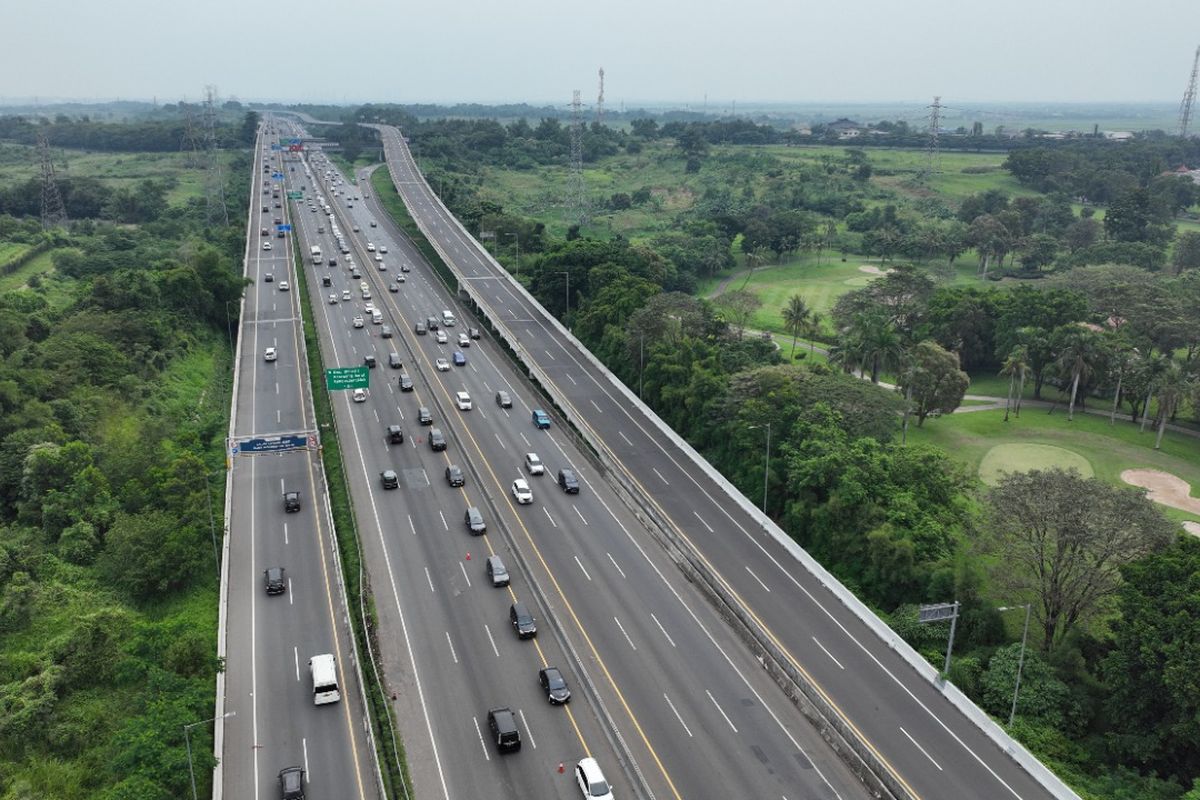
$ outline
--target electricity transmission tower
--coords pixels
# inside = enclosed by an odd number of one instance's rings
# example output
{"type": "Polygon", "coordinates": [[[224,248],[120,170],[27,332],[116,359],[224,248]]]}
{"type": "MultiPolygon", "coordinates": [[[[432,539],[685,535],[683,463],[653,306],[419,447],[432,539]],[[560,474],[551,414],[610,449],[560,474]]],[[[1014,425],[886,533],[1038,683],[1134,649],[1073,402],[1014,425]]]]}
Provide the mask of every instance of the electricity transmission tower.
{"type": "Polygon", "coordinates": [[[43,229],[47,229],[57,226],[67,227],[68,220],[65,207],[57,181],[47,140],[43,132],[39,131],[37,135],[37,144],[39,153],[42,183],[41,206],[41,216],[43,229]]]}
{"type": "Polygon", "coordinates": [[[582,170],[582,142],[583,130],[581,118],[581,110],[580,89],[573,92],[570,135],[570,153],[571,161],[568,185],[568,201],[573,207],[580,226],[587,222],[587,214],[584,178],[582,170]]]}
{"type": "Polygon", "coordinates": [[[228,213],[225,197],[216,137],[216,113],[215,108],[216,88],[210,85],[205,87],[205,95],[203,127],[203,137],[206,160],[205,189],[207,208],[207,221],[211,224],[218,219],[222,225],[228,225],[228,213]]]}
{"type": "Polygon", "coordinates": [[[925,171],[926,175],[938,173],[940,165],[939,161],[940,151],[939,134],[941,123],[941,112],[943,107],[940,102],[940,96],[935,96],[933,104],[929,106],[929,139],[927,147],[927,166],[925,171]]]}
{"type": "Polygon", "coordinates": [[[194,169],[203,168],[206,164],[203,152],[203,135],[197,128],[197,122],[195,113],[191,105],[181,101],[179,105],[184,115],[184,131],[181,143],[181,150],[187,153],[186,167],[194,169]]]}
{"type": "Polygon", "coordinates": [[[604,84],[605,72],[602,66],[599,70],[599,89],[596,109],[595,120],[598,125],[602,124],[603,120],[604,90],[604,84]]]}
{"type": "Polygon", "coordinates": [[[1180,138],[1186,138],[1193,113],[1193,108],[1197,92],[1198,72],[1200,72],[1200,47],[1197,47],[1195,54],[1189,82],[1180,106],[1179,119],[1180,138]]]}

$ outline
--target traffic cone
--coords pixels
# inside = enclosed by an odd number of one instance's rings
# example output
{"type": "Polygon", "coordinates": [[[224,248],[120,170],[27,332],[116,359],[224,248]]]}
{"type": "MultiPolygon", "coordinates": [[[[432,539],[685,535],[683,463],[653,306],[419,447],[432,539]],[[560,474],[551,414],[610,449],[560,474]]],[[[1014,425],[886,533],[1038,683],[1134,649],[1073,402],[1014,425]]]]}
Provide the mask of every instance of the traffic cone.
{"type": "Polygon", "coordinates": [[[559,774],[563,774],[565,770],[564,764],[563,762],[559,762],[557,769],[557,770],[559,774]]]}
{"type": "Polygon", "coordinates": [[[465,560],[469,561],[471,560],[471,556],[469,552],[466,553],[466,558],[465,560]]]}

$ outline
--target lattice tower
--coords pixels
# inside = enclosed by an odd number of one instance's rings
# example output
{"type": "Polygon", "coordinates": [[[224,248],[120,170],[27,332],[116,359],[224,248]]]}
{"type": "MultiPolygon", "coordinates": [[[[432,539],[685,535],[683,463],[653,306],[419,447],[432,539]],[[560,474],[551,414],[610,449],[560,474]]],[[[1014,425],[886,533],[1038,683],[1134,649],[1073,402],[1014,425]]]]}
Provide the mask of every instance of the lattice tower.
{"type": "Polygon", "coordinates": [[[206,158],[205,191],[207,210],[207,221],[211,224],[216,221],[223,225],[228,225],[228,212],[224,191],[224,185],[217,145],[216,128],[216,88],[210,85],[205,87],[204,120],[204,150],[206,158]]]}
{"type": "Polygon", "coordinates": [[[68,221],[64,203],[57,181],[47,139],[44,134],[39,130],[37,137],[42,183],[41,210],[42,228],[47,229],[58,226],[67,227],[68,221]]]}
{"type": "Polygon", "coordinates": [[[1193,108],[1197,92],[1198,74],[1200,70],[1200,45],[1196,50],[1189,82],[1180,106],[1179,121],[1180,136],[1186,139],[1193,112],[1193,108]]]}
{"type": "Polygon", "coordinates": [[[571,158],[571,168],[568,189],[568,201],[572,206],[580,226],[587,221],[587,214],[584,178],[582,168],[582,148],[583,128],[581,116],[581,106],[580,90],[574,90],[572,103],[570,136],[571,158]]]}

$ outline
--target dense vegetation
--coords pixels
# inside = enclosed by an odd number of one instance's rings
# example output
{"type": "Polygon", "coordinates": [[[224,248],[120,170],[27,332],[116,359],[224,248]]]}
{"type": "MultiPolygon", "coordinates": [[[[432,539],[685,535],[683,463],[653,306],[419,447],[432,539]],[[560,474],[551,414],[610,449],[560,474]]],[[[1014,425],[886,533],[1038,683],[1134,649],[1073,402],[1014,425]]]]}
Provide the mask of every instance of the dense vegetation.
{"type": "MultiPolygon", "coordinates": [[[[79,175],[64,188],[73,227],[43,232],[38,222],[40,186],[0,182],[0,241],[49,253],[49,262],[20,265],[0,297],[0,678],[0,794],[5,800],[78,797],[149,800],[188,796],[191,790],[183,726],[212,717],[218,581],[215,550],[220,539],[224,484],[223,452],[231,374],[226,305],[241,296],[240,263],[245,234],[240,225],[209,227],[203,202],[167,207],[158,180],[125,191],[79,175]]],[[[162,125],[138,122],[127,125],[68,122],[43,126],[54,144],[130,150],[166,148],[172,133],[162,125]]],[[[213,762],[209,725],[190,728],[198,789],[206,795],[213,762]]],[[[240,155],[226,196],[242,198],[250,161],[240,155]]],[[[32,131],[22,120],[4,119],[0,137],[27,141],[32,131]]],[[[231,219],[244,218],[244,201],[232,200],[231,219]]],[[[233,141],[237,128],[220,132],[233,141]]]]}
{"type": "MultiPolygon", "coordinates": [[[[479,163],[519,169],[564,162],[568,133],[556,119],[502,125],[494,120],[420,120],[395,114],[433,182],[468,228],[520,241],[519,276],[610,368],[752,499],[763,493],[763,448],[769,425],[766,507],[772,517],[939,667],[946,631],[916,624],[916,604],[958,599],[963,605],[951,678],[991,714],[1007,722],[1019,658],[1021,620],[997,609],[1030,603],[1034,626],[1011,731],[1089,798],[1190,798],[1200,762],[1195,742],[1197,652],[1188,634],[1199,597],[1200,549],[1138,491],[1055,470],[1009,477],[987,490],[944,451],[904,442],[904,426],[958,407],[968,383],[962,367],[1005,374],[1016,414],[1026,380],[1039,396],[1047,383],[1066,390],[1071,405],[1117,399],[1135,420],[1147,414],[1159,427],[1195,408],[1200,323],[1200,236],[1176,233],[1171,221],[1200,197],[1189,180],[1160,174],[1196,152],[1161,138],[1120,145],[1096,141],[1057,148],[1023,141],[1008,159],[1012,175],[1043,193],[1028,197],[981,191],[953,204],[919,191],[902,201],[873,183],[871,161],[857,149],[787,166],[753,149],[715,148],[714,143],[771,139],[752,125],[633,123],[629,132],[588,127],[583,158],[602,171],[606,153],[672,144],[655,155],[679,175],[701,174],[719,160],[727,182],[712,181],[694,203],[670,217],[669,229],[644,239],[590,238],[576,225],[560,240],[542,222],[508,210],[479,191],[479,163]],[[789,334],[828,339],[829,366],[742,333],[759,300],[735,288],[711,303],[688,295],[699,280],[728,269],[737,261],[750,268],[805,250],[875,254],[895,268],[866,287],[841,295],[825,328],[798,295],[781,311],[789,334]],[[950,286],[956,258],[977,258],[975,286],[950,286]],[[894,377],[901,391],[888,393],[851,373],[894,377]]],[[[604,201],[610,210],[651,203],[650,186],[604,201]]]]}

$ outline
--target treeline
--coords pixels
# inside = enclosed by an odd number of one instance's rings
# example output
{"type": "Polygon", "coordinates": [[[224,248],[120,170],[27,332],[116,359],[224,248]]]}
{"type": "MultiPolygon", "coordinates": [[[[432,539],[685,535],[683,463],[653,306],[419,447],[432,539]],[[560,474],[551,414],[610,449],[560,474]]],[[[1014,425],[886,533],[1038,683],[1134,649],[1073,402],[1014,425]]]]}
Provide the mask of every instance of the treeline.
{"type": "MultiPolygon", "coordinates": [[[[36,145],[38,134],[44,135],[51,146],[87,150],[113,152],[168,152],[193,149],[187,126],[182,116],[169,120],[150,120],[128,123],[97,122],[85,116],[77,118],[58,115],[54,121],[18,116],[0,116],[0,139],[27,145],[36,145]]],[[[236,125],[221,123],[214,126],[214,136],[218,147],[222,149],[242,147],[253,142],[258,116],[251,111],[236,125]]],[[[192,134],[201,144],[204,136],[202,109],[194,107],[194,127],[192,134]]]]}
{"type": "Polygon", "coordinates": [[[1183,166],[1193,169],[1200,168],[1200,140],[1193,138],[1158,137],[1118,143],[1089,139],[1058,141],[1053,146],[1039,145],[1016,150],[1009,154],[1004,165],[1021,183],[1044,193],[1062,192],[1098,203],[1107,203],[1124,192],[1136,187],[1146,187],[1159,176],[1183,166]]]}
{"type": "MultiPolygon", "coordinates": [[[[217,574],[210,512],[219,520],[224,482],[222,463],[228,392],[227,307],[241,296],[240,258],[245,234],[237,224],[225,229],[205,227],[202,209],[166,207],[130,226],[111,195],[67,231],[43,235],[35,219],[0,216],[0,235],[8,240],[51,243],[54,272],[29,276],[25,286],[0,295],[0,798],[90,797],[102,800],[162,800],[190,795],[189,765],[181,726],[211,717],[214,676],[221,667],[215,657],[217,574]]],[[[192,758],[198,786],[205,795],[214,760],[207,727],[192,728],[192,758]]]]}

